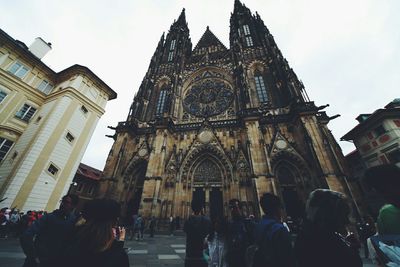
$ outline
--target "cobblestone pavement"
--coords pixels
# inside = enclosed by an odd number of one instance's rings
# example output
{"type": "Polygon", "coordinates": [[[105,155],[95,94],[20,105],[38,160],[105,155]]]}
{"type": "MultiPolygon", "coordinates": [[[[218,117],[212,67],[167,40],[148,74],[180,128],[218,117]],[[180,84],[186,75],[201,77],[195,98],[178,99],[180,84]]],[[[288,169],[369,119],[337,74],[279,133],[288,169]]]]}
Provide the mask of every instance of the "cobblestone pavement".
{"type": "MultiPolygon", "coordinates": [[[[163,266],[179,267],[183,266],[185,254],[185,236],[174,236],[160,235],[153,238],[145,237],[143,241],[128,240],[124,243],[130,260],[130,266],[141,267],[147,266],[148,267],[165,267],[163,266]]],[[[19,245],[18,239],[12,238],[8,239],[0,239],[0,265],[6,267],[21,267],[25,257],[19,245]]],[[[364,260],[364,267],[371,267],[373,266],[369,260],[364,260]]]]}

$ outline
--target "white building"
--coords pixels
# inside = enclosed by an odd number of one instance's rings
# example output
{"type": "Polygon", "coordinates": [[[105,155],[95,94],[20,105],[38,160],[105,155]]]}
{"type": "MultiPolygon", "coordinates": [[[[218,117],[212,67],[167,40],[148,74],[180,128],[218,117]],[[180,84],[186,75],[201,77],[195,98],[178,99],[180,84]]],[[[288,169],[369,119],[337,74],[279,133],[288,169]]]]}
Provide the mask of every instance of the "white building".
{"type": "Polygon", "coordinates": [[[51,49],[51,45],[38,37],[29,48],[0,29],[0,199],[4,199],[0,206],[16,207],[23,210],[52,210],[57,207],[59,199],[66,193],[73,178],[100,117],[104,114],[107,101],[116,98],[116,93],[87,67],[75,65],[57,73],[43,63],[40,59],[51,49]]]}

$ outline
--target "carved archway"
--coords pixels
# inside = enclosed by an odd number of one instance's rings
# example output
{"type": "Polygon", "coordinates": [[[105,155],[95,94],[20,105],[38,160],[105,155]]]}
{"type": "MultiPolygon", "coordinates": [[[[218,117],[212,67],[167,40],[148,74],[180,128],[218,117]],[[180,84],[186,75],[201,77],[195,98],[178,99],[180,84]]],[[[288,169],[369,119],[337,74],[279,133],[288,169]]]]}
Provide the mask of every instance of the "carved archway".
{"type": "Polygon", "coordinates": [[[296,220],[298,218],[302,217],[304,212],[304,204],[308,195],[310,184],[310,173],[303,159],[292,153],[283,151],[276,154],[271,161],[272,169],[278,183],[278,187],[280,191],[281,198],[282,198],[286,214],[296,220]]]}
{"type": "Polygon", "coordinates": [[[128,165],[125,171],[124,176],[124,190],[122,202],[123,204],[122,209],[122,213],[123,215],[129,224],[133,214],[138,214],[140,206],[144,184],[146,171],[147,171],[148,162],[146,159],[138,157],[134,157],[128,165]]]}
{"type": "Polygon", "coordinates": [[[215,145],[208,144],[195,148],[189,152],[183,162],[180,175],[182,182],[192,185],[195,171],[200,165],[203,161],[207,160],[213,164],[212,166],[217,166],[221,173],[221,184],[232,182],[233,180],[232,170],[233,170],[232,164],[224,152],[215,145]]]}

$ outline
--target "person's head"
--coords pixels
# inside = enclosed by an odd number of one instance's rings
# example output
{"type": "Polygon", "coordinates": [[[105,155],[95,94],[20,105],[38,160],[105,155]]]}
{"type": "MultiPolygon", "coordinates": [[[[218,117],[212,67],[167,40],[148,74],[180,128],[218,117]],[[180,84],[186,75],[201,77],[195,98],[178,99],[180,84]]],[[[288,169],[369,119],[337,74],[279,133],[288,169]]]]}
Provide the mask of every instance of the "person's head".
{"type": "Polygon", "coordinates": [[[242,216],[241,204],[239,200],[237,199],[232,199],[230,200],[229,201],[229,206],[231,214],[231,215],[233,218],[237,218],[242,216]]]}
{"type": "Polygon", "coordinates": [[[61,200],[60,206],[60,210],[66,214],[70,213],[75,209],[78,204],[79,200],[79,197],[76,195],[72,194],[68,194],[64,196],[63,196],[61,200]]]}
{"type": "Polygon", "coordinates": [[[96,199],[90,201],[86,203],[82,212],[82,216],[86,221],[79,234],[79,240],[85,244],[85,245],[90,251],[97,252],[103,251],[111,247],[115,237],[113,231],[113,227],[115,227],[119,217],[121,209],[119,204],[115,201],[110,199],[96,199]]]}
{"type": "Polygon", "coordinates": [[[280,219],[281,215],[281,203],[279,198],[273,194],[271,193],[266,193],[261,196],[260,201],[260,205],[265,215],[273,217],[277,219],[280,219]]]}
{"type": "Polygon", "coordinates": [[[346,225],[349,223],[350,207],[344,194],[337,192],[325,189],[317,189],[310,193],[309,197],[306,204],[306,213],[307,219],[315,229],[330,233],[337,232],[344,233],[346,225]]]}
{"type": "Polygon", "coordinates": [[[197,215],[200,214],[203,208],[203,204],[199,201],[193,200],[192,199],[191,206],[193,213],[197,215]]]}
{"type": "Polygon", "coordinates": [[[387,202],[396,206],[400,208],[400,168],[393,164],[382,165],[373,167],[368,169],[365,174],[365,181],[386,199],[387,202]]]}

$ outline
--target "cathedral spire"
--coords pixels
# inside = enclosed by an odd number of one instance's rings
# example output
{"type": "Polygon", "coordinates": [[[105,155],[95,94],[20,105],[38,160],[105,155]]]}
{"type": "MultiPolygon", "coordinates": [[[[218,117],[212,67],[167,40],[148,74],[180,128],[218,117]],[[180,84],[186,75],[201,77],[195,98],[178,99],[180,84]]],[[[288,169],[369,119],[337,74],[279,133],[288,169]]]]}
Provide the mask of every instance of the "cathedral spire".
{"type": "Polygon", "coordinates": [[[243,8],[243,4],[239,1],[241,0],[235,0],[234,5],[234,12],[241,10],[243,8]]]}
{"type": "Polygon", "coordinates": [[[179,17],[177,21],[175,22],[178,24],[187,25],[185,13],[185,8],[183,8],[179,17]]]}

